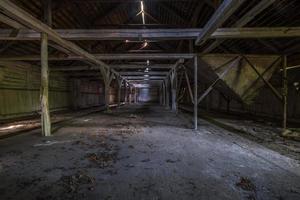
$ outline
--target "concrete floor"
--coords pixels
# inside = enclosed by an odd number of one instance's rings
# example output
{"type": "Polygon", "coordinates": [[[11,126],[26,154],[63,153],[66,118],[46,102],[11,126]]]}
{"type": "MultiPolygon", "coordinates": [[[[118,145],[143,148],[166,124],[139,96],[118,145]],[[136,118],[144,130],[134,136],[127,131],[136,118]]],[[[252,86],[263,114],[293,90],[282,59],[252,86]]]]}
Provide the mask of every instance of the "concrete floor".
{"type": "Polygon", "coordinates": [[[199,131],[191,131],[192,119],[190,115],[181,113],[177,116],[169,111],[160,107],[141,105],[137,106],[128,106],[105,113],[97,113],[78,118],[59,128],[51,138],[44,138],[40,136],[40,129],[0,141],[0,199],[123,199],[153,200],[160,199],[203,199],[207,200],[222,199],[300,199],[300,166],[299,162],[268,149],[254,142],[215,126],[204,120],[199,120],[199,131]]]}

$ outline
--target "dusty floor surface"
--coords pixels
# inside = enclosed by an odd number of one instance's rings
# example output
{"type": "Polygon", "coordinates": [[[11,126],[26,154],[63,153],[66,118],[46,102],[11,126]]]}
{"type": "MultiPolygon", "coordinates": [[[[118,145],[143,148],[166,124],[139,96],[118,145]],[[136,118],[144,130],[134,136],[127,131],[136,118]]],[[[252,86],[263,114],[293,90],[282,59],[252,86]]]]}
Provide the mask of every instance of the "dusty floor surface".
{"type": "MultiPolygon", "coordinates": [[[[213,115],[208,117],[203,117],[209,121],[228,130],[247,138],[279,153],[300,161],[300,143],[299,138],[297,140],[281,137],[282,129],[277,123],[265,121],[260,121],[248,119],[239,119],[232,117],[224,116],[222,117],[213,115]]],[[[300,123],[296,126],[299,127],[300,123]]]]}
{"type": "MultiPolygon", "coordinates": [[[[22,119],[14,121],[10,120],[8,120],[2,123],[0,123],[0,139],[28,131],[38,128],[40,128],[41,124],[40,121],[41,121],[39,116],[33,116],[26,119],[22,119]]],[[[78,117],[84,116],[84,115],[104,110],[104,106],[102,107],[97,107],[85,109],[83,109],[79,111],[68,111],[51,113],[51,120],[52,124],[57,123],[64,122],[72,119],[78,117]]]]}
{"type": "Polygon", "coordinates": [[[254,142],[215,126],[203,120],[199,120],[199,131],[191,130],[191,116],[184,114],[176,115],[160,107],[140,105],[120,108],[109,113],[97,113],[78,118],[57,130],[51,138],[42,138],[39,130],[0,141],[0,199],[122,199],[152,199],[223,199],[300,199],[300,167],[299,162],[268,149],[254,142]]]}

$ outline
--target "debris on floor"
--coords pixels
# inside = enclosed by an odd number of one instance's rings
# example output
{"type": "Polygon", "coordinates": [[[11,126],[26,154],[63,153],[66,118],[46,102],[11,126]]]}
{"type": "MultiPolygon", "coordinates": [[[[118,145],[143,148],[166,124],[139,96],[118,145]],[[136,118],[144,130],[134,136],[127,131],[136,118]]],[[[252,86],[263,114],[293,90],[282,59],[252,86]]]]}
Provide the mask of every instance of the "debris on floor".
{"type": "Polygon", "coordinates": [[[236,187],[237,186],[243,189],[243,190],[250,191],[255,191],[256,189],[255,185],[253,184],[251,180],[246,177],[241,177],[238,183],[236,183],[236,187]]]}
{"type": "MultiPolygon", "coordinates": [[[[1,199],[71,200],[98,199],[122,200],[159,199],[181,199],[188,200],[201,199],[223,200],[239,199],[244,200],[275,199],[300,199],[299,176],[297,172],[300,168],[297,161],[269,150],[260,144],[246,139],[201,119],[199,129],[197,133],[186,126],[190,122],[172,114],[168,111],[161,111],[161,107],[148,107],[147,112],[142,114],[139,118],[128,118],[129,113],[140,113],[139,106],[128,108],[124,107],[115,111],[110,115],[99,113],[92,114],[88,116],[89,121],[83,121],[87,116],[79,118],[75,121],[67,124],[56,132],[51,138],[41,138],[38,131],[1,141],[0,150],[0,191],[1,199]],[[35,148],[35,144],[44,144],[35,148]],[[153,123],[155,117],[158,124],[153,123]]],[[[291,141],[282,141],[289,145],[291,141]]]]}
{"type": "Polygon", "coordinates": [[[88,175],[86,172],[82,171],[77,171],[76,174],[68,176],[62,176],[59,182],[63,185],[67,192],[72,193],[76,192],[81,185],[87,185],[89,190],[93,190],[95,182],[95,178],[88,175]]]}
{"type": "Polygon", "coordinates": [[[129,118],[138,118],[138,116],[134,114],[131,114],[130,113],[129,118]]]}
{"type": "Polygon", "coordinates": [[[56,144],[61,144],[74,142],[70,140],[62,141],[52,141],[46,140],[48,141],[44,141],[44,143],[41,143],[33,145],[35,147],[46,146],[50,146],[56,144]]]}

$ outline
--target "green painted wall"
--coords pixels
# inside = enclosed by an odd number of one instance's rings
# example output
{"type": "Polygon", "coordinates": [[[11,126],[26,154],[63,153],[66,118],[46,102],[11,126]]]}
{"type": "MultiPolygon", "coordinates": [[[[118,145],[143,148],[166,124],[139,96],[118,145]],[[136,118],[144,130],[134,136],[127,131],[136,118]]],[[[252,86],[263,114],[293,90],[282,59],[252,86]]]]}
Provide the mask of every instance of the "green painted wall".
{"type": "MultiPolygon", "coordinates": [[[[40,69],[34,66],[19,64],[11,64],[1,64],[0,69],[0,120],[37,114],[40,109],[40,69]]],[[[69,84],[68,80],[61,74],[57,73],[50,73],[50,90],[49,95],[50,109],[53,110],[67,109],[70,105],[69,84]]]]}

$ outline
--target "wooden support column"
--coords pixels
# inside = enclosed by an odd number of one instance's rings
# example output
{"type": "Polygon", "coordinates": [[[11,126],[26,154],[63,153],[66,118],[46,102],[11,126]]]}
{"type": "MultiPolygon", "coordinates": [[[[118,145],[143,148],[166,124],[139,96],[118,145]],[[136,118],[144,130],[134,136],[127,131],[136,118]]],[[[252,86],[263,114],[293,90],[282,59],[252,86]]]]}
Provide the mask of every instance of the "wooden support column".
{"type": "Polygon", "coordinates": [[[138,97],[137,92],[138,94],[138,90],[135,86],[134,91],[134,103],[137,104],[137,99],[138,97]]]}
{"type": "Polygon", "coordinates": [[[107,69],[101,68],[101,71],[104,82],[105,92],[105,107],[108,111],[109,110],[110,98],[109,94],[110,90],[110,85],[112,80],[114,76],[114,75],[111,71],[107,69]]]}
{"type": "Polygon", "coordinates": [[[130,85],[129,88],[129,104],[132,104],[132,89],[130,85]]]}
{"type": "Polygon", "coordinates": [[[162,84],[159,89],[159,95],[158,93],[159,97],[159,104],[162,105],[162,89],[163,91],[162,86],[163,88],[162,84]]]}
{"type": "Polygon", "coordinates": [[[122,106],[121,105],[121,91],[123,80],[119,78],[118,80],[117,78],[118,84],[118,107],[122,106]]]}
{"type": "MultiPolygon", "coordinates": [[[[49,101],[49,77],[48,56],[48,35],[45,33],[41,33],[41,92],[41,119],[42,135],[45,136],[51,136],[51,122],[50,118],[49,101]]],[[[44,18],[45,22],[49,25],[51,25],[51,0],[46,0],[43,6],[44,8],[44,18]]]]}
{"type": "Polygon", "coordinates": [[[162,89],[161,93],[162,97],[162,101],[161,105],[164,105],[165,101],[164,98],[165,100],[164,87],[164,80],[162,83],[162,89]]]}
{"type": "Polygon", "coordinates": [[[198,85],[198,59],[197,55],[195,55],[194,60],[194,103],[195,101],[194,106],[194,129],[197,130],[198,128],[198,106],[197,102],[198,98],[197,100],[198,96],[197,98],[198,88],[197,89],[198,85]]]}
{"type": "Polygon", "coordinates": [[[177,97],[176,99],[177,95],[177,75],[176,68],[174,68],[171,73],[170,76],[171,89],[171,93],[172,103],[171,108],[173,112],[177,112],[177,97]]]}
{"type": "Polygon", "coordinates": [[[283,56],[283,73],[282,77],[283,85],[282,99],[283,105],[283,134],[287,128],[287,113],[288,105],[287,100],[288,90],[287,67],[287,55],[283,56]]]}
{"type": "Polygon", "coordinates": [[[110,98],[109,95],[110,87],[108,83],[105,83],[105,107],[108,111],[109,107],[109,105],[110,101],[109,103],[110,98]]]}
{"type": "Polygon", "coordinates": [[[170,104],[169,106],[170,102],[170,86],[169,81],[170,83],[169,76],[166,80],[166,105],[165,105],[169,110],[170,106],[170,104]]]}
{"type": "Polygon", "coordinates": [[[166,89],[167,90],[166,86],[166,82],[164,80],[163,85],[163,87],[164,91],[163,89],[164,96],[164,100],[163,98],[164,102],[163,105],[166,106],[167,102],[166,97],[167,93],[166,89]]]}
{"type": "Polygon", "coordinates": [[[124,87],[125,93],[124,91],[125,94],[125,96],[124,99],[126,105],[128,101],[128,97],[127,84],[125,80],[124,83],[124,87]]]}

